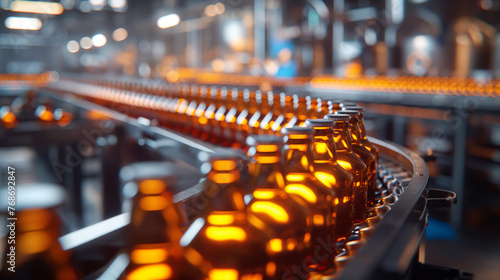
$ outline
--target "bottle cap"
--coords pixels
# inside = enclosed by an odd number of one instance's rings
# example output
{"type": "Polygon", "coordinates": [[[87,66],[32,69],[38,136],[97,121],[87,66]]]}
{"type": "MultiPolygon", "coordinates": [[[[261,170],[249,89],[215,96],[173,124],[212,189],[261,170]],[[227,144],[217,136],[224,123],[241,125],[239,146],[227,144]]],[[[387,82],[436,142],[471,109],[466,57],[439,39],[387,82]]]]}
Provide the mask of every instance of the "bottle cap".
{"type": "Polygon", "coordinates": [[[338,111],[334,114],[340,113],[338,114],[343,114],[350,115],[352,117],[356,117],[360,115],[360,112],[352,110],[341,110],[343,111],[338,111]]]}
{"type": "Polygon", "coordinates": [[[342,111],[351,110],[352,110],[360,112],[364,112],[365,110],[365,108],[360,106],[346,106],[348,107],[344,107],[343,106],[342,111]]]}
{"type": "Polygon", "coordinates": [[[334,121],[329,119],[307,119],[305,123],[306,126],[315,128],[316,127],[326,127],[328,128],[333,126],[334,125],[334,121]]]}
{"type": "Polygon", "coordinates": [[[345,114],[328,114],[323,117],[326,119],[328,119],[334,121],[348,121],[350,118],[350,116],[345,114]]]}

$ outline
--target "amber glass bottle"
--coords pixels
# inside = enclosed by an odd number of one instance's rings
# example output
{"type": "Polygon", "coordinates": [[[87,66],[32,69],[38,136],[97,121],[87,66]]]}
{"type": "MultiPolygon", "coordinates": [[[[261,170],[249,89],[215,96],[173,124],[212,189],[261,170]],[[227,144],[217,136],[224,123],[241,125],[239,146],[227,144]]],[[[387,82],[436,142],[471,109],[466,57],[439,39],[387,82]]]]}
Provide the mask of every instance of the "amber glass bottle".
{"type": "Polygon", "coordinates": [[[250,178],[249,183],[253,198],[248,205],[249,215],[253,215],[270,227],[276,237],[270,241],[271,258],[276,264],[276,275],[280,276],[292,269],[293,265],[303,260],[310,249],[311,228],[309,224],[309,212],[306,205],[302,199],[294,198],[285,192],[285,184],[281,161],[282,156],[283,138],[279,136],[269,135],[260,135],[247,138],[247,144],[250,148],[248,154],[251,158],[249,165],[250,178]]]}
{"type": "Polygon", "coordinates": [[[223,87],[219,92],[216,103],[216,110],[214,118],[215,122],[214,123],[215,127],[213,128],[213,132],[215,136],[219,139],[219,145],[225,147],[230,145],[230,140],[225,138],[224,132],[227,127],[227,122],[225,122],[225,115],[227,111],[227,103],[228,93],[227,88],[223,87]]]}
{"type": "Polygon", "coordinates": [[[208,121],[204,115],[208,105],[207,102],[207,98],[208,90],[205,86],[198,88],[197,106],[194,112],[194,116],[192,118],[193,126],[195,130],[196,130],[199,138],[203,140],[207,140],[209,136],[204,130],[205,125],[209,122],[208,121]]]}
{"type": "Polygon", "coordinates": [[[205,111],[204,116],[206,118],[207,122],[204,127],[203,131],[209,135],[209,141],[213,144],[218,143],[220,139],[216,132],[216,130],[219,126],[218,122],[215,116],[217,110],[220,103],[220,90],[214,86],[210,88],[209,93],[210,98],[207,98],[207,107],[205,111]]]}
{"type": "MultiPolygon", "coordinates": [[[[19,186],[13,191],[13,181],[9,180],[8,188],[2,189],[5,191],[4,202],[0,203],[2,207],[2,215],[5,219],[2,227],[4,227],[1,244],[2,258],[0,279],[25,280],[76,280],[77,276],[70,262],[70,256],[68,251],[63,251],[58,239],[61,233],[61,220],[56,212],[61,209],[64,202],[64,190],[56,185],[38,183],[19,186]],[[7,200],[7,194],[11,195],[15,192],[16,197],[16,206],[9,205],[12,200],[7,200]],[[16,213],[12,212],[15,207],[16,213]]],[[[10,176],[16,172],[9,167],[9,173],[5,176],[10,176]]]]}
{"type": "MultiPolygon", "coordinates": [[[[279,130],[275,131],[275,125],[274,125],[276,121],[282,115],[284,107],[281,105],[283,105],[281,101],[282,97],[282,95],[273,93],[272,104],[272,112],[267,114],[267,115],[263,120],[261,124],[261,128],[263,128],[266,132],[266,134],[272,134],[279,135],[280,133],[281,126],[279,124],[279,130]]],[[[269,95],[268,98],[270,98],[269,95]]]]}
{"type": "Polygon", "coordinates": [[[278,135],[281,133],[281,129],[285,127],[286,127],[289,123],[292,127],[295,122],[290,121],[293,119],[296,121],[294,109],[293,97],[284,93],[280,93],[280,100],[281,110],[279,115],[274,117],[276,118],[273,121],[272,129],[274,133],[278,135]]]}
{"type": "Polygon", "coordinates": [[[187,279],[198,280],[207,279],[204,270],[210,269],[201,256],[194,249],[181,247],[179,243],[182,234],[179,228],[179,219],[176,209],[172,202],[172,195],[167,186],[173,183],[173,177],[166,177],[159,179],[149,179],[140,181],[138,185],[138,192],[133,199],[129,240],[129,264],[120,279],[187,279]]]}
{"type": "Polygon", "coordinates": [[[263,100],[261,112],[261,117],[259,121],[259,129],[257,134],[273,134],[271,129],[272,125],[272,121],[275,114],[279,115],[280,106],[279,99],[279,95],[275,95],[273,92],[269,91],[266,95],[263,96],[263,100]],[[267,103],[267,107],[265,106],[267,103]]]}
{"type": "Polygon", "coordinates": [[[240,141],[246,141],[247,136],[252,134],[252,127],[256,125],[252,118],[253,117],[258,119],[260,117],[260,113],[258,113],[261,102],[262,95],[260,90],[254,91],[244,90],[244,96],[245,108],[241,112],[237,119],[238,126],[240,131],[241,135],[240,141]]]}
{"type": "Polygon", "coordinates": [[[361,114],[358,117],[359,121],[358,126],[359,124],[359,130],[363,144],[367,150],[368,149],[376,158],[376,162],[378,162],[379,151],[377,147],[372,143],[368,140],[367,136],[365,123],[364,116],[363,112],[365,111],[365,107],[355,106],[351,106],[347,107],[343,107],[342,110],[352,110],[357,111],[361,114]]]}
{"type": "Polygon", "coordinates": [[[8,279],[23,280],[27,279],[54,280],[76,280],[77,276],[69,261],[69,257],[68,252],[63,251],[59,243],[58,238],[60,234],[61,224],[59,217],[53,209],[36,208],[22,210],[18,209],[16,216],[17,220],[6,221],[7,229],[14,238],[9,238],[5,237],[3,249],[4,256],[0,278],[8,280],[8,279]]]}
{"type": "Polygon", "coordinates": [[[351,136],[349,129],[350,124],[349,123],[350,115],[334,114],[329,114],[324,117],[333,121],[334,121],[334,137],[338,163],[353,176],[354,181],[353,196],[353,214],[354,222],[357,223],[363,222],[366,216],[367,206],[367,187],[366,185],[368,173],[366,164],[353,152],[351,136]]]}
{"type": "Polygon", "coordinates": [[[248,279],[268,279],[274,276],[277,265],[269,260],[266,249],[270,246],[269,242],[270,238],[265,230],[268,230],[262,222],[255,219],[248,218],[243,198],[244,191],[240,181],[240,172],[238,166],[240,159],[235,156],[218,154],[210,159],[209,171],[205,185],[204,195],[210,200],[203,216],[194,221],[181,239],[181,245],[191,247],[201,254],[211,265],[208,275],[210,280],[231,279],[239,280],[248,279]]]}
{"type": "Polygon", "coordinates": [[[246,139],[244,139],[240,129],[241,129],[240,125],[238,120],[242,121],[243,119],[241,118],[243,110],[244,110],[246,105],[244,100],[249,98],[249,90],[241,91],[237,89],[232,89],[232,98],[233,100],[232,105],[226,116],[226,120],[228,123],[228,135],[231,140],[232,138],[232,147],[236,148],[240,148],[242,143],[246,139]]]}
{"type": "MultiPolygon", "coordinates": [[[[286,192],[300,197],[307,203],[312,219],[310,222],[312,227],[311,241],[312,249],[309,254],[313,254],[314,250],[319,250],[324,242],[330,242],[335,239],[334,232],[334,214],[333,200],[335,197],[335,192],[327,187],[317,179],[314,174],[313,159],[311,149],[313,129],[306,127],[292,127],[281,130],[284,137],[285,144],[283,153],[284,159],[286,192]]],[[[329,252],[320,260],[312,255],[311,261],[316,261],[318,262],[309,264],[319,270],[327,268],[334,258],[334,252],[329,252]]]]}
{"type": "MultiPolygon", "coordinates": [[[[166,127],[174,129],[177,128],[178,124],[176,123],[177,119],[176,108],[179,101],[179,92],[172,87],[169,87],[167,95],[168,97],[163,108],[165,112],[162,116],[163,122],[165,123],[166,127]]],[[[124,99],[125,102],[130,105],[131,104],[130,99],[132,98],[127,98],[127,96],[131,96],[132,94],[131,92],[127,92],[124,99]]],[[[129,107],[129,111],[133,112],[133,108],[129,107]]]]}
{"type": "Polygon", "coordinates": [[[306,120],[306,125],[314,129],[312,148],[314,163],[315,177],[324,184],[335,191],[334,205],[336,214],[336,240],[340,240],[345,239],[350,236],[353,229],[353,181],[353,176],[337,163],[337,158],[333,136],[333,121],[325,119],[306,120]]]}
{"type": "Polygon", "coordinates": [[[177,121],[179,124],[179,131],[185,134],[189,134],[190,132],[190,125],[189,127],[190,120],[190,116],[186,114],[190,99],[190,95],[189,86],[183,84],[180,88],[180,97],[178,103],[176,107],[177,121]]]}
{"type": "Polygon", "coordinates": [[[238,103],[238,115],[236,119],[236,125],[237,123],[236,132],[236,140],[240,143],[245,144],[246,137],[249,135],[250,128],[248,123],[250,116],[251,118],[252,113],[251,111],[255,112],[257,109],[257,105],[255,101],[255,93],[247,89],[243,89],[243,97],[238,103]]]}
{"type": "Polygon", "coordinates": [[[236,129],[236,120],[238,112],[237,104],[239,96],[239,92],[237,88],[233,88],[230,92],[228,99],[229,100],[226,107],[227,108],[226,112],[224,116],[224,132],[223,130],[224,138],[227,139],[231,144],[235,141],[234,136],[234,132],[236,129]]]}
{"type": "Polygon", "coordinates": [[[260,134],[261,129],[260,128],[260,124],[262,120],[263,117],[269,112],[270,112],[270,108],[268,102],[267,95],[263,95],[261,91],[257,90],[255,93],[255,104],[256,108],[248,111],[253,112],[249,117],[248,124],[250,131],[249,129],[249,134],[252,135],[256,135],[260,134]]]}
{"type": "Polygon", "coordinates": [[[186,114],[189,121],[189,126],[191,129],[191,135],[195,137],[199,136],[199,131],[195,128],[196,118],[195,114],[197,106],[198,106],[199,100],[198,92],[200,88],[198,86],[194,85],[190,87],[190,100],[188,106],[186,110],[186,114]]]}
{"type": "Polygon", "coordinates": [[[375,197],[376,179],[377,170],[376,167],[376,159],[374,155],[366,148],[362,140],[359,127],[359,121],[358,116],[361,114],[357,111],[349,110],[342,110],[337,113],[347,114],[351,116],[349,121],[350,125],[350,130],[353,148],[354,153],[366,164],[368,168],[367,187],[367,199],[368,205],[373,205],[375,197]]]}
{"type": "MultiPolygon", "coordinates": [[[[299,126],[303,126],[305,125],[305,121],[307,120],[309,115],[309,111],[307,105],[307,97],[294,95],[294,106],[296,109],[296,115],[295,113],[296,119],[297,119],[295,124],[293,125],[299,126]]],[[[289,127],[291,126],[286,125],[289,127]]]]}
{"type": "MultiPolygon", "coordinates": [[[[343,110],[352,110],[357,111],[361,114],[358,117],[359,121],[358,126],[359,124],[359,130],[364,147],[369,151],[375,156],[375,161],[377,173],[378,174],[379,151],[378,147],[369,141],[367,137],[366,130],[365,122],[363,112],[366,110],[362,107],[358,106],[351,106],[349,107],[343,107],[343,110]]],[[[371,189],[369,189],[368,197],[368,201],[372,203],[374,203],[375,197],[375,188],[371,189]]]]}

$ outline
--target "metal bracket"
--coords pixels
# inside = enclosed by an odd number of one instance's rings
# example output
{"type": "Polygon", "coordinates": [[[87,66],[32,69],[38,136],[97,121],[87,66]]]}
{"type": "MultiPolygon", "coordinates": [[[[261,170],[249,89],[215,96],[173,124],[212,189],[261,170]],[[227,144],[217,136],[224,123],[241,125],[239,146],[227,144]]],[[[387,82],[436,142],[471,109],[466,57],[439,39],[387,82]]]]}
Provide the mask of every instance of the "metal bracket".
{"type": "Polygon", "coordinates": [[[452,204],[456,204],[457,202],[457,198],[455,193],[451,191],[443,190],[439,189],[429,188],[426,200],[427,200],[427,208],[429,209],[444,208],[451,208],[452,204]]]}

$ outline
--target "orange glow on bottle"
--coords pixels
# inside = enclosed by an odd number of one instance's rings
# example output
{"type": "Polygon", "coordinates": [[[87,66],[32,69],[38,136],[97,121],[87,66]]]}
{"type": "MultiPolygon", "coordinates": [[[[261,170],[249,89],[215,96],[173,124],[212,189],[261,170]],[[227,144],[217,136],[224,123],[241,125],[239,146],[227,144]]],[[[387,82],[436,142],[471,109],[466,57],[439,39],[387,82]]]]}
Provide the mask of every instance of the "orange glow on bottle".
{"type": "Polygon", "coordinates": [[[353,182],[353,176],[337,163],[337,157],[333,135],[333,129],[334,121],[325,119],[307,120],[306,125],[314,129],[312,149],[315,173],[316,178],[328,187],[334,190],[336,195],[333,202],[336,214],[336,239],[344,239],[350,236],[353,229],[353,182]]]}
{"type": "Polygon", "coordinates": [[[377,172],[376,162],[376,158],[364,145],[360,131],[359,125],[359,121],[358,116],[361,114],[357,111],[349,110],[343,110],[337,112],[350,115],[350,127],[349,127],[351,135],[354,153],[361,159],[362,159],[368,168],[367,191],[367,197],[368,205],[372,205],[374,203],[375,195],[376,176],[377,172]]]}
{"type": "Polygon", "coordinates": [[[311,235],[311,228],[308,222],[310,214],[305,203],[300,199],[296,199],[285,192],[285,180],[283,176],[283,167],[281,163],[282,154],[283,138],[279,136],[269,135],[262,135],[247,138],[247,143],[250,147],[247,154],[251,157],[249,165],[250,174],[249,183],[253,198],[248,205],[249,214],[255,216],[269,226],[272,231],[272,235],[277,237],[271,241],[268,251],[272,260],[276,265],[276,274],[279,276],[292,269],[293,265],[304,259],[310,248],[310,242],[306,237],[311,235]],[[286,244],[295,244],[287,248],[286,244]]]}
{"type": "MultiPolygon", "coordinates": [[[[334,239],[334,213],[333,201],[335,197],[335,192],[331,189],[327,187],[316,178],[314,174],[313,156],[311,150],[313,129],[306,127],[294,127],[282,129],[285,143],[283,152],[285,171],[285,189],[287,193],[298,197],[306,203],[310,212],[310,218],[309,223],[312,228],[311,237],[311,254],[321,246],[322,242],[329,242],[334,239]]],[[[316,263],[311,265],[319,270],[327,268],[333,260],[334,252],[316,263]]]]}
{"type": "Polygon", "coordinates": [[[216,154],[210,160],[210,170],[207,175],[204,188],[204,195],[210,200],[202,216],[193,222],[181,239],[181,244],[192,248],[201,254],[210,264],[209,279],[254,279],[248,277],[256,277],[260,279],[267,279],[274,276],[274,270],[269,276],[266,272],[266,267],[269,261],[267,254],[270,239],[267,233],[268,228],[261,222],[248,216],[246,207],[243,199],[244,191],[240,184],[240,158],[233,155],[226,155],[216,154]]]}
{"type": "Polygon", "coordinates": [[[172,202],[172,194],[168,188],[174,183],[174,178],[170,175],[157,174],[149,179],[137,181],[138,191],[132,202],[131,220],[129,230],[129,247],[128,252],[130,261],[128,265],[120,279],[197,279],[201,280],[206,278],[209,266],[197,252],[190,248],[182,248],[179,243],[182,235],[179,226],[179,217],[175,206],[172,202]]]}
{"type": "Polygon", "coordinates": [[[35,208],[21,210],[20,208],[16,214],[15,229],[16,236],[15,243],[8,242],[6,237],[4,241],[4,251],[6,258],[2,259],[7,262],[13,259],[8,254],[14,254],[14,259],[15,265],[12,266],[7,263],[2,265],[5,275],[14,275],[14,280],[18,274],[19,279],[37,279],[42,276],[47,279],[66,280],[76,280],[77,276],[69,260],[69,254],[62,249],[58,240],[61,230],[61,224],[60,219],[53,209],[35,208]],[[10,267],[14,267],[15,272],[6,270],[10,267]],[[11,246],[15,247],[13,253],[11,246]]]}
{"type": "Polygon", "coordinates": [[[357,223],[363,222],[366,216],[367,206],[367,189],[366,185],[368,173],[366,164],[353,152],[351,136],[349,129],[349,121],[350,117],[348,115],[334,114],[329,114],[324,117],[333,121],[334,121],[334,138],[337,156],[337,162],[352,175],[354,180],[353,191],[353,214],[354,222],[357,223]]]}

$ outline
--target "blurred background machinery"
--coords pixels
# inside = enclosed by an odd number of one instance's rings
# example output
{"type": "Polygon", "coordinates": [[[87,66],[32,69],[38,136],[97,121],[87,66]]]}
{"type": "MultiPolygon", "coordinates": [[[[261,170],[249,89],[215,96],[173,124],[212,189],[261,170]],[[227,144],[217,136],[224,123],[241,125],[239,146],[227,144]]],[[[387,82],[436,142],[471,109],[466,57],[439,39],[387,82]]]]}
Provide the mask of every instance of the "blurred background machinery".
{"type": "MultiPolygon", "coordinates": [[[[72,194],[71,209],[63,222],[68,233],[122,213],[111,200],[119,199],[120,193],[108,193],[106,185],[119,185],[117,175],[121,166],[113,164],[119,156],[122,166],[137,161],[160,160],[161,156],[143,151],[150,139],[135,131],[132,143],[121,141],[132,132],[107,119],[119,119],[124,117],[107,115],[94,109],[83,110],[67,96],[53,94],[58,87],[58,81],[108,82],[111,87],[145,91],[163,83],[174,85],[187,84],[244,88],[356,102],[365,108],[366,127],[369,135],[401,145],[423,156],[429,167],[429,187],[456,192],[459,200],[452,210],[434,210],[426,232],[427,262],[472,271],[478,279],[495,279],[500,273],[500,241],[497,236],[500,214],[500,19],[500,1],[492,0],[457,1],[395,0],[376,1],[314,0],[293,1],[265,0],[178,1],[174,0],[90,0],[24,1],[2,0],[0,4],[0,58],[1,116],[5,124],[0,132],[1,165],[12,164],[12,159],[34,177],[27,181],[59,182],[72,194]],[[14,137],[9,131],[9,112],[20,111],[23,106],[32,108],[41,120],[52,113],[56,126],[19,126],[14,137]],[[79,168],[54,166],[54,162],[68,162],[79,168]]],[[[138,118],[138,126],[150,120],[138,118]]],[[[178,158],[184,159],[191,155],[179,153],[178,158]]],[[[113,110],[124,113],[126,109],[120,107],[113,110]]],[[[193,184],[200,175],[186,184],[193,184]]]]}

